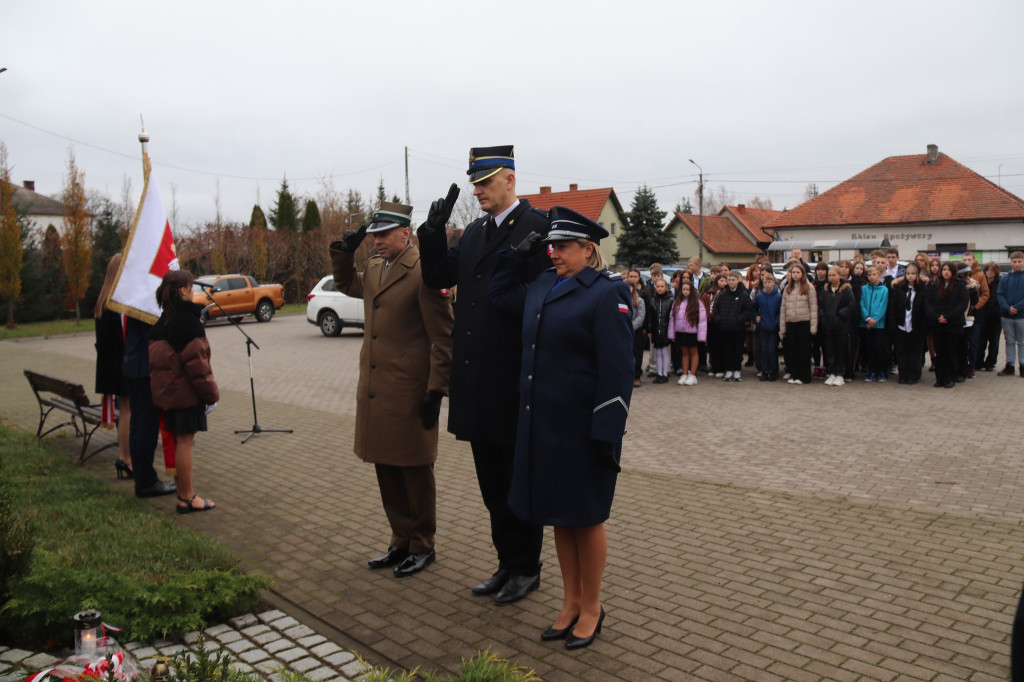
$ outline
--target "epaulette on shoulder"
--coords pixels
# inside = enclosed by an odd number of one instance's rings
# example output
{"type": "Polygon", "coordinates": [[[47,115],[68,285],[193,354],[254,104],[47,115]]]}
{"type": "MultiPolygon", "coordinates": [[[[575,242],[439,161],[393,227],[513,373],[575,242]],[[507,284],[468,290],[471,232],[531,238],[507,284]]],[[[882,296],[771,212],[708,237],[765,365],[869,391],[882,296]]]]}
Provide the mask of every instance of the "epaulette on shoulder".
{"type": "Polygon", "coordinates": [[[548,212],[533,206],[531,206],[530,211],[542,218],[546,220],[548,217],[548,212]]]}
{"type": "Polygon", "coordinates": [[[601,275],[607,279],[615,281],[616,280],[622,280],[622,276],[621,273],[612,270],[606,269],[601,271],[601,275]]]}

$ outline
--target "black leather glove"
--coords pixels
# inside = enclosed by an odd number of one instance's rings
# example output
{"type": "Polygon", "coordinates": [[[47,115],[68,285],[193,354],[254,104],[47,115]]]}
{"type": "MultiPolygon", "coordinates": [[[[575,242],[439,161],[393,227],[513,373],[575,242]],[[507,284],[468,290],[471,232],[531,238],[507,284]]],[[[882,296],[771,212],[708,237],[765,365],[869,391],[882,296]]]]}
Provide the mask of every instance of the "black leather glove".
{"type": "Polygon", "coordinates": [[[437,199],[431,204],[426,221],[418,228],[417,236],[429,238],[439,233],[444,233],[454,207],[460,193],[458,184],[452,183],[446,197],[437,199]]]}
{"type": "Polygon", "coordinates": [[[543,249],[544,245],[542,241],[544,236],[535,231],[531,231],[519,244],[512,246],[509,250],[511,254],[519,258],[525,259],[543,249]]]}
{"type": "Polygon", "coordinates": [[[424,397],[420,407],[418,413],[422,420],[423,427],[429,430],[438,424],[440,410],[443,393],[432,391],[427,393],[424,397]]]}
{"type": "Polygon", "coordinates": [[[353,254],[362,242],[367,233],[367,226],[363,225],[355,232],[348,230],[344,233],[343,238],[339,241],[333,242],[331,247],[346,253],[353,254]]]}
{"type": "Polygon", "coordinates": [[[597,441],[593,441],[599,460],[606,466],[616,472],[620,472],[621,468],[615,454],[616,448],[614,443],[603,441],[597,441]]]}

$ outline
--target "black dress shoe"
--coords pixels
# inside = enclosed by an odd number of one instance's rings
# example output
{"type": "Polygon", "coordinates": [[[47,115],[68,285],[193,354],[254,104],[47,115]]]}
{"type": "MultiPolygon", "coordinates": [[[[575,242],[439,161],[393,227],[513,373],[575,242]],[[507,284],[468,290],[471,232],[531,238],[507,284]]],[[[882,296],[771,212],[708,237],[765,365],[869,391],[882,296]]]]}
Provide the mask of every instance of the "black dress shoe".
{"type": "Polygon", "coordinates": [[[435,551],[431,550],[430,552],[421,554],[409,554],[400,565],[394,569],[394,575],[399,578],[413,575],[423,570],[435,561],[436,557],[435,551]]]}
{"type": "Polygon", "coordinates": [[[369,567],[375,569],[396,566],[406,559],[409,555],[408,550],[399,548],[394,546],[389,546],[387,553],[381,556],[368,560],[369,567]]]}
{"type": "Polygon", "coordinates": [[[155,497],[173,494],[176,492],[176,484],[172,481],[157,481],[151,485],[140,489],[136,489],[135,493],[136,497],[144,498],[155,497]]]}
{"type": "Polygon", "coordinates": [[[494,602],[501,605],[513,603],[526,597],[528,593],[539,588],[540,584],[539,574],[532,576],[510,576],[507,581],[494,598],[494,602]]]}
{"type": "Polygon", "coordinates": [[[560,629],[555,629],[554,627],[550,627],[541,633],[541,641],[554,641],[566,638],[578,621],[578,615],[566,628],[560,629]]]}
{"type": "Polygon", "coordinates": [[[509,569],[500,569],[489,578],[476,585],[471,588],[471,592],[475,595],[482,596],[494,594],[500,591],[509,579],[511,574],[509,569]]]}
{"type": "Polygon", "coordinates": [[[588,637],[577,637],[574,632],[570,632],[566,640],[565,649],[572,650],[588,647],[594,640],[597,634],[601,632],[603,621],[605,617],[605,612],[602,606],[600,616],[596,627],[593,633],[588,637]]]}

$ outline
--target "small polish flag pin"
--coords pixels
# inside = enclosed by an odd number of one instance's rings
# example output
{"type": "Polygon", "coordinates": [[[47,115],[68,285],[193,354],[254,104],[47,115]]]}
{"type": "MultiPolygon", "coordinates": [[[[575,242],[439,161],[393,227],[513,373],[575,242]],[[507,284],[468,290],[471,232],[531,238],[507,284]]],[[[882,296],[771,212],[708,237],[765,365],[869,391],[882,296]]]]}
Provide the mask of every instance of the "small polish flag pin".
{"type": "Polygon", "coordinates": [[[618,306],[619,312],[629,314],[629,307],[625,304],[619,303],[618,306]]]}
{"type": "Polygon", "coordinates": [[[443,295],[448,295],[449,293],[449,289],[445,288],[441,288],[443,289],[439,289],[439,293],[440,293],[443,295]]]}

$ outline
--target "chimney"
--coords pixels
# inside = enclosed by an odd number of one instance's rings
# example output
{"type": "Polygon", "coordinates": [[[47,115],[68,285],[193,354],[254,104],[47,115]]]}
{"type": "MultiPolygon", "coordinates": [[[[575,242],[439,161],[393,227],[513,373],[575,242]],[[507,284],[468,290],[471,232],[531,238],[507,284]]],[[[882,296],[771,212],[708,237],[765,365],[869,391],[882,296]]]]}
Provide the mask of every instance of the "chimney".
{"type": "Polygon", "coordinates": [[[24,180],[23,185],[24,189],[35,192],[35,181],[31,180],[24,180]]]}
{"type": "Polygon", "coordinates": [[[552,189],[551,186],[541,186],[540,189],[540,194],[550,194],[552,189]]]}
{"type": "Polygon", "coordinates": [[[745,208],[745,204],[741,203],[737,205],[737,209],[740,211],[744,211],[746,207],[745,208]]]}
{"type": "Polygon", "coordinates": [[[569,186],[569,191],[578,191],[578,184],[576,183],[571,183],[569,186]]]}
{"type": "Polygon", "coordinates": [[[927,144],[927,164],[936,164],[938,160],[938,146],[934,144],[927,144]]]}

